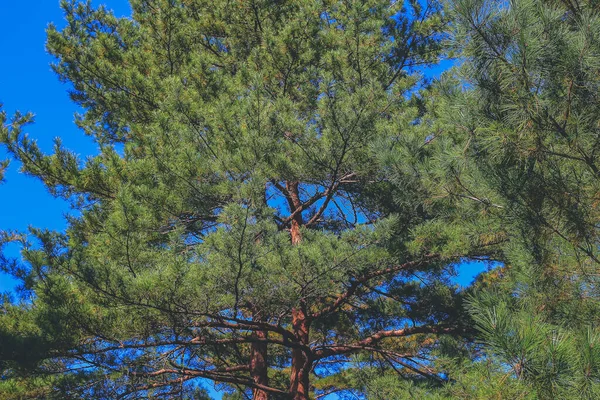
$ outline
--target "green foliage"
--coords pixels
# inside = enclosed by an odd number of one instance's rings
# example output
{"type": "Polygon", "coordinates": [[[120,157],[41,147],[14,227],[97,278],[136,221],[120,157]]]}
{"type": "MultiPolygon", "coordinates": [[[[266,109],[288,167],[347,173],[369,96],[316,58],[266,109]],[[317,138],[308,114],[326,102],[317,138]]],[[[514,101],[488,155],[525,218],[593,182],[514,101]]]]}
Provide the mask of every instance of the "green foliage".
{"type": "MultiPolygon", "coordinates": [[[[7,137],[10,135],[17,135],[21,132],[22,128],[32,121],[33,118],[31,114],[23,115],[20,113],[16,113],[9,121],[6,112],[2,108],[3,105],[0,102],[0,135],[3,137],[7,137]]],[[[0,160],[0,182],[2,182],[4,178],[5,171],[9,164],[9,160],[0,160]]]]}
{"type": "MultiPolygon", "coordinates": [[[[440,251],[455,251],[475,240],[501,245],[486,256],[505,262],[506,266],[478,277],[467,305],[477,339],[463,348],[457,343],[435,354],[428,367],[449,379],[438,386],[427,380],[402,381],[389,366],[382,366],[353,384],[357,391],[367,392],[369,398],[428,398],[487,399],[492,398],[569,399],[598,398],[598,325],[598,244],[598,81],[600,21],[596,2],[518,0],[511,2],[480,0],[458,0],[449,3],[452,52],[461,56],[459,65],[446,74],[431,91],[426,111],[415,131],[425,128],[437,150],[426,157],[428,187],[439,190],[428,204],[445,204],[460,224],[443,224],[439,219],[415,228],[419,233],[412,249],[423,243],[440,251]]],[[[421,149],[412,147],[411,155],[419,155],[421,149]]]]}
{"type": "Polygon", "coordinates": [[[418,66],[438,61],[445,20],[439,3],[364,1],[262,1],[134,0],[132,18],[116,18],[103,7],[94,9],[90,2],[62,1],[67,23],[63,30],[49,27],[47,49],[57,58],[54,68],[61,80],[71,84],[71,99],[84,109],[76,124],[99,145],[99,154],[82,160],[57,140],[52,154],[45,154],[20,128],[27,118],[17,116],[12,127],[2,129],[0,140],[26,173],[40,179],[54,195],[69,200],[74,208],[67,231],[60,234],[31,229],[20,260],[4,260],[5,268],[22,279],[26,298],[1,316],[8,343],[37,342],[30,352],[6,349],[6,376],[52,376],[69,381],[68,391],[51,379],[30,383],[32,390],[51,390],[96,398],[170,397],[192,393],[199,378],[212,379],[235,398],[265,390],[273,396],[298,396],[300,384],[320,395],[331,386],[305,383],[327,364],[324,378],[334,377],[357,352],[369,365],[381,361],[371,356],[381,348],[405,354],[391,363],[402,369],[403,356],[418,359],[417,371],[442,334],[465,335],[462,292],[448,282],[455,262],[464,257],[487,254],[495,244],[467,207],[445,192],[437,154],[445,149],[446,141],[430,141],[430,125],[418,123],[429,101],[418,66]],[[68,379],[84,368],[86,385],[68,379]]]}
{"type": "Polygon", "coordinates": [[[458,0],[450,6],[453,21],[452,43],[463,58],[462,64],[446,75],[437,88],[442,95],[434,114],[453,150],[464,167],[447,169],[446,176],[465,183],[454,188],[455,195],[480,203],[491,210],[485,215],[507,240],[498,256],[508,265],[501,272],[482,277],[477,285],[480,289],[470,302],[470,313],[477,327],[486,359],[505,373],[506,392],[516,383],[534,398],[598,398],[598,355],[594,354],[599,309],[597,277],[598,261],[597,197],[598,190],[597,158],[598,142],[598,118],[597,101],[600,21],[596,2],[545,2],[534,0],[503,2],[479,0],[458,0]]]}
{"type": "Polygon", "coordinates": [[[478,1],[457,1],[453,8],[457,21],[455,39],[465,54],[465,62],[455,75],[473,88],[461,91],[457,86],[445,90],[452,110],[444,121],[463,130],[459,135],[469,141],[469,156],[477,166],[484,180],[501,198],[506,210],[506,217],[522,244],[520,249],[516,243],[511,251],[518,259],[513,263],[547,265],[577,265],[583,275],[597,263],[596,196],[598,192],[598,176],[596,166],[598,112],[596,108],[598,58],[597,37],[600,33],[600,22],[593,2],[585,2],[573,9],[565,2],[522,1],[506,4],[478,1]]]}
{"type": "Polygon", "coordinates": [[[231,398],[292,398],[302,400],[331,393],[373,399],[591,399],[600,397],[598,269],[599,259],[599,138],[600,16],[596,2],[456,0],[445,11],[438,2],[386,2],[374,0],[272,1],[134,0],[132,18],[117,18],[103,7],[94,9],[90,2],[62,1],[68,25],[61,31],[50,26],[47,45],[59,78],[71,85],[71,97],[83,110],[76,124],[99,145],[98,154],[82,160],[57,140],[52,154],[45,154],[22,130],[33,116],[0,114],[0,140],[26,173],[41,180],[54,195],[69,200],[75,210],[64,233],[31,229],[28,235],[3,232],[2,243],[18,242],[22,247],[22,261],[2,257],[2,268],[22,281],[19,300],[4,299],[0,319],[1,398],[126,398],[208,398],[197,380],[210,379],[231,398]],[[450,282],[461,260],[501,261],[505,265],[482,275],[464,291],[450,282]],[[428,87],[418,67],[436,62],[444,53],[461,55],[460,64],[428,87]]]}
{"type": "Polygon", "coordinates": [[[544,313],[535,314],[531,313],[531,307],[517,299],[488,292],[480,294],[471,304],[471,312],[489,352],[497,357],[498,362],[506,366],[508,371],[518,379],[533,387],[540,398],[570,398],[593,399],[598,397],[600,388],[598,378],[600,356],[598,349],[599,331],[591,327],[579,329],[569,325],[562,326],[549,323],[544,319],[544,313]]]}

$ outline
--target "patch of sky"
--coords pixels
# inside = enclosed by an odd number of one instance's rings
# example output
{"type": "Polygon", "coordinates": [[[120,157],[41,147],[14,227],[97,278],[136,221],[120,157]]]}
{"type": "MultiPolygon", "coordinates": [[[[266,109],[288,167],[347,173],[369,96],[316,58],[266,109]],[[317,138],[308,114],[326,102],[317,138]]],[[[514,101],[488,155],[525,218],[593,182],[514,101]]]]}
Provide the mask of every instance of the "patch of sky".
{"type": "Polygon", "coordinates": [[[453,265],[454,271],[451,276],[451,281],[454,283],[459,285],[464,288],[470,286],[480,274],[491,271],[504,265],[502,263],[494,260],[482,259],[468,259],[466,258],[453,265]]]}

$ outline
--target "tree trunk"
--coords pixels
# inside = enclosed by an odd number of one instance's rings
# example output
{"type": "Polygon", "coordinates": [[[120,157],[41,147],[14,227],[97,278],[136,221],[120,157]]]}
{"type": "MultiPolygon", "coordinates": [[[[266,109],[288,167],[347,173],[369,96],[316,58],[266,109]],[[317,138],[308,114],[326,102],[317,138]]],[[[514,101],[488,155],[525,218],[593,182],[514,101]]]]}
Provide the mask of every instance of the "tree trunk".
{"type": "MultiPolygon", "coordinates": [[[[254,342],[251,346],[251,350],[250,371],[253,382],[260,385],[268,386],[267,352],[267,343],[261,342],[254,342]]],[[[253,388],[253,400],[269,400],[269,393],[263,389],[253,388]]],[[[253,334],[254,337],[261,339],[267,339],[267,333],[263,331],[258,331],[253,334]]]]}
{"type": "Polygon", "coordinates": [[[300,230],[300,225],[296,219],[293,219],[291,222],[290,235],[291,233],[291,240],[292,244],[296,245],[297,244],[302,240],[302,238],[300,230]]]}
{"type": "MultiPolygon", "coordinates": [[[[289,195],[289,205],[291,214],[294,214],[298,209],[302,207],[302,204],[300,200],[298,186],[300,182],[294,181],[287,181],[286,184],[289,195]]],[[[294,216],[291,221],[290,233],[291,237],[291,243],[295,245],[301,242],[302,238],[301,234],[300,227],[303,223],[302,217],[302,213],[298,211],[294,216]]]]}
{"type": "MultiPolygon", "coordinates": [[[[310,356],[300,349],[293,349],[292,354],[292,358],[290,382],[290,390],[293,400],[308,400],[309,396],[309,374],[312,367],[313,360],[310,359],[310,356]]],[[[299,342],[305,345],[309,344],[309,323],[306,317],[305,311],[301,308],[296,308],[292,310],[292,325],[294,334],[299,342]]]]}
{"type": "MultiPolygon", "coordinates": [[[[291,372],[290,377],[290,389],[291,399],[296,400],[309,400],[310,386],[309,376],[312,366],[313,360],[303,350],[294,348],[292,351],[291,372]]],[[[302,301],[300,305],[292,310],[292,327],[294,335],[299,343],[305,345],[309,345],[309,335],[310,323],[307,317],[305,304],[302,301]]],[[[286,184],[288,190],[290,210],[292,215],[303,206],[299,194],[299,182],[295,181],[287,181],[286,184]]],[[[297,212],[292,219],[290,228],[291,242],[294,245],[298,245],[302,239],[300,228],[303,224],[302,212],[297,212]]]]}

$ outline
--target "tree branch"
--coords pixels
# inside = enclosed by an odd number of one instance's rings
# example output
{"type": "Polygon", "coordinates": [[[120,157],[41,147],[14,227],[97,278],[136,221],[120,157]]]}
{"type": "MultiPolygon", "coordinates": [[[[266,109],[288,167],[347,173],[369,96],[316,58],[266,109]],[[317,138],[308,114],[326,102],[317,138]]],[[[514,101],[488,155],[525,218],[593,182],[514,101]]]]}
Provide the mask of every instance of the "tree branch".
{"type": "Polygon", "coordinates": [[[354,343],[344,345],[322,346],[313,350],[314,355],[316,359],[328,357],[335,355],[354,353],[367,350],[373,351],[368,348],[386,338],[397,337],[403,337],[418,334],[446,334],[458,332],[458,329],[453,327],[437,326],[418,326],[401,329],[393,330],[382,330],[354,343]]]}

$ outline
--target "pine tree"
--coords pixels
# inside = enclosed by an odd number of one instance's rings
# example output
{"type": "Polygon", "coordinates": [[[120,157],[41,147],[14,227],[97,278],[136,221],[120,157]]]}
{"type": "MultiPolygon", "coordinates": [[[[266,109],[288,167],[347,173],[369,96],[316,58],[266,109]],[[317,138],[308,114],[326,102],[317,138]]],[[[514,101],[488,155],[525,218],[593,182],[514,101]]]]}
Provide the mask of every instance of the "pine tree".
{"type": "Polygon", "coordinates": [[[508,238],[500,257],[506,264],[502,279],[493,279],[472,298],[470,309],[487,359],[499,366],[509,367],[502,380],[511,386],[516,381],[524,385],[522,394],[536,398],[599,398],[600,356],[596,351],[600,331],[597,324],[600,308],[598,285],[599,251],[598,209],[599,181],[599,126],[598,94],[600,50],[600,9],[595,1],[552,1],[522,0],[510,2],[479,0],[458,0],[452,5],[454,42],[464,61],[439,87],[445,94],[437,116],[447,135],[455,141],[455,156],[461,152],[466,168],[447,172],[466,183],[463,188],[457,187],[455,194],[490,205],[490,218],[500,221],[498,225],[508,238]]]}
{"type": "Polygon", "coordinates": [[[177,395],[200,399],[199,378],[217,382],[234,397],[303,399],[345,389],[343,376],[367,366],[390,365],[408,379],[442,380],[446,377],[427,365],[440,336],[469,334],[462,318],[462,293],[447,280],[455,262],[464,257],[487,254],[500,238],[487,235],[475,217],[442,190],[444,176],[435,157],[447,143],[429,130],[434,126],[421,122],[425,100],[418,93],[423,84],[417,67],[437,60],[444,21],[437,3],[365,1],[274,1],[134,0],[132,18],[115,18],[108,10],[85,3],[62,1],[68,24],[62,31],[49,27],[48,50],[58,58],[54,68],[62,80],[72,85],[71,98],[84,109],[76,124],[99,145],[99,154],[83,161],[57,141],[53,154],[46,154],[16,126],[2,128],[2,142],[27,173],[42,180],[53,195],[70,200],[74,208],[66,233],[35,229],[21,238],[23,263],[4,259],[4,268],[23,280],[23,302],[4,301],[0,327],[4,376],[13,377],[0,388],[14,397],[19,390],[60,393],[61,398],[171,398],[177,395]],[[362,356],[356,368],[349,361],[362,356]]]}

